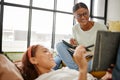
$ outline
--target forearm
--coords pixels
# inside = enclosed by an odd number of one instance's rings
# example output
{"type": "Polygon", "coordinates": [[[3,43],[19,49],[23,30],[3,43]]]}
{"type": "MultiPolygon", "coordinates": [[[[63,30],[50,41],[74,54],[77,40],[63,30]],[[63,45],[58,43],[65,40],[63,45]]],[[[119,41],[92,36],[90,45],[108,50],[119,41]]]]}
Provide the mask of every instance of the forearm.
{"type": "Polygon", "coordinates": [[[84,47],[85,46],[78,46],[75,51],[74,56],[73,54],[74,60],[78,66],[79,68],[79,73],[78,80],[87,80],[87,73],[88,63],[86,59],[84,53],[85,55],[86,51],[84,47]]]}
{"type": "Polygon", "coordinates": [[[85,70],[79,70],[79,75],[78,80],[87,80],[87,71],[85,70]]]}

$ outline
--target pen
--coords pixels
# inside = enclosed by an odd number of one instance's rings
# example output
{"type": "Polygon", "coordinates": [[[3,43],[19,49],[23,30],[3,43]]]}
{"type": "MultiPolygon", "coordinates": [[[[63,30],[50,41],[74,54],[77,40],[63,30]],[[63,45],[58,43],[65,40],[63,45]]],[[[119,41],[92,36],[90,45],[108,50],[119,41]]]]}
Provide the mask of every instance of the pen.
{"type": "Polygon", "coordinates": [[[86,47],[85,46],[86,51],[92,51],[89,49],[87,49],[93,47],[95,45],[93,44],[91,45],[90,45],[86,47]]]}

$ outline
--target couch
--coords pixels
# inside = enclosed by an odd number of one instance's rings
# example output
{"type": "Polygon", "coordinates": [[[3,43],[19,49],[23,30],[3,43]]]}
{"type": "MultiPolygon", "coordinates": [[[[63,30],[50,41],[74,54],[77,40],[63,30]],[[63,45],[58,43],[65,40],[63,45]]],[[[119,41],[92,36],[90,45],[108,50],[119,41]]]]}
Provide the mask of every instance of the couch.
{"type": "Polygon", "coordinates": [[[0,54],[0,80],[24,80],[19,70],[14,63],[9,60],[4,54],[0,54]]]}

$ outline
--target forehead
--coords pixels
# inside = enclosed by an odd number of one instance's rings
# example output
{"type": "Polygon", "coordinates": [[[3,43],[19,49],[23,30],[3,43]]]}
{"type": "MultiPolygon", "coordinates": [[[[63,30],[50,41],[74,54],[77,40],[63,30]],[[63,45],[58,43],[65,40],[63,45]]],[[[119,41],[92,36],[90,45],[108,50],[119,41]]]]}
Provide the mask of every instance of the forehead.
{"type": "Polygon", "coordinates": [[[38,50],[41,51],[44,49],[47,49],[43,46],[39,45],[37,48],[37,52],[38,50]]]}
{"type": "Polygon", "coordinates": [[[84,8],[80,8],[73,14],[85,13],[83,12],[88,12],[88,9],[84,8]]]}
{"type": "Polygon", "coordinates": [[[44,52],[44,50],[48,49],[43,46],[38,46],[35,54],[38,55],[45,53],[44,52]]]}

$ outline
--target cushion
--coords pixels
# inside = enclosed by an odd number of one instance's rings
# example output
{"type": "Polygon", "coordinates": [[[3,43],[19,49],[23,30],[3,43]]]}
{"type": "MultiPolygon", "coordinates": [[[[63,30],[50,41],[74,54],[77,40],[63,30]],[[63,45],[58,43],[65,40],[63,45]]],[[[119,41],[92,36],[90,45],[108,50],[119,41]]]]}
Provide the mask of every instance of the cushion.
{"type": "Polygon", "coordinates": [[[106,73],[106,71],[93,71],[91,72],[90,72],[93,76],[99,79],[101,79],[106,73]]]}
{"type": "Polygon", "coordinates": [[[120,21],[109,21],[108,24],[109,30],[115,32],[120,32],[120,21]]]}
{"type": "Polygon", "coordinates": [[[5,55],[1,54],[0,55],[0,80],[23,80],[23,78],[16,66],[15,67],[14,63],[11,62],[5,55]]]}

